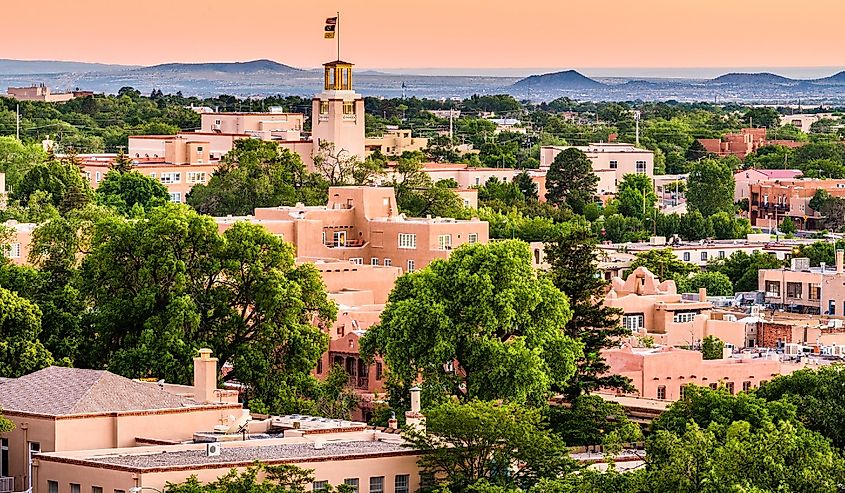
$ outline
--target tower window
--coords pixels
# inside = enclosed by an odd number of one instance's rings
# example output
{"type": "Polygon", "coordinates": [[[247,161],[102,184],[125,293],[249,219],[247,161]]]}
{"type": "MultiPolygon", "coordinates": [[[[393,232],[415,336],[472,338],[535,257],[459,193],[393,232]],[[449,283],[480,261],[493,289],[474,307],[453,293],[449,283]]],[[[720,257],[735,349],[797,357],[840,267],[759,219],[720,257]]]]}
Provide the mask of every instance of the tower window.
{"type": "Polygon", "coordinates": [[[343,114],[346,115],[354,115],[355,113],[355,106],[354,102],[349,101],[351,102],[344,102],[343,105],[343,114]]]}
{"type": "Polygon", "coordinates": [[[328,114],[329,112],[329,102],[327,101],[321,101],[320,106],[320,114],[328,114]]]}

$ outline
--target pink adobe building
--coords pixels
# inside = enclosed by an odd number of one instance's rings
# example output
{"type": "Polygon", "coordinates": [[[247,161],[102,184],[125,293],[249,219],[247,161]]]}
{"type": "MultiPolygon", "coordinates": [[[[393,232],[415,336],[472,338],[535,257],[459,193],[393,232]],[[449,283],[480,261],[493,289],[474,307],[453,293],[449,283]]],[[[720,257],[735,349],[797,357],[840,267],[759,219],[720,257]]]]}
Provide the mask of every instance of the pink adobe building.
{"type": "Polygon", "coordinates": [[[792,259],[791,266],[780,269],[765,269],[758,271],[758,289],[763,293],[765,303],[775,309],[793,312],[839,316],[845,315],[845,264],[842,250],[837,250],[835,256],[835,266],[810,267],[809,259],[796,258],[792,259]]]}
{"type": "Polygon", "coordinates": [[[76,91],[64,93],[52,93],[49,87],[42,83],[42,84],[33,85],[28,87],[8,87],[6,96],[21,101],[61,102],[66,102],[78,97],[82,97],[94,94],[89,91],[76,91]]]}
{"type": "Polygon", "coordinates": [[[701,352],[670,347],[648,348],[632,348],[629,344],[624,347],[602,351],[603,356],[610,367],[609,374],[617,374],[630,378],[636,390],[636,395],[643,398],[674,401],[683,398],[683,386],[690,384],[715,388],[723,384],[732,393],[750,390],[780,374],[782,369],[780,361],[775,359],[751,358],[735,358],[711,360],[704,360],[701,352]]]}
{"type": "Polygon", "coordinates": [[[328,204],[324,206],[306,206],[258,208],[251,217],[215,218],[223,231],[236,221],[247,220],[265,226],[268,230],[294,245],[297,257],[304,259],[339,259],[361,264],[401,267],[406,273],[422,268],[436,258],[447,258],[452,249],[466,243],[486,243],[489,239],[488,223],[477,219],[467,221],[448,218],[408,218],[399,213],[393,189],[388,187],[330,187],[328,204]]]}
{"type": "Polygon", "coordinates": [[[768,140],[766,136],[767,132],[765,128],[743,128],[740,133],[726,134],[722,139],[697,139],[710,154],[722,157],[731,155],[743,159],[761,147],[769,145],[780,145],[792,148],[800,147],[806,143],[792,140],[768,140]]]}
{"type": "Polygon", "coordinates": [[[799,170],[780,170],[758,169],[737,170],[734,175],[735,187],[734,202],[738,202],[744,199],[750,200],[751,196],[750,187],[752,185],[779,180],[789,180],[799,178],[803,173],[799,170]]]}
{"type": "Polygon", "coordinates": [[[824,218],[808,205],[818,189],[824,190],[834,197],[845,197],[845,179],[783,179],[782,180],[768,181],[750,185],[749,216],[752,226],[773,228],[780,224],[785,217],[790,217],[799,229],[806,229],[811,230],[822,229],[824,218]]]}
{"type": "MultiPolygon", "coordinates": [[[[495,178],[502,182],[511,182],[518,171],[511,168],[472,167],[465,164],[445,163],[428,162],[423,164],[423,171],[435,182],[451,179],[458,183],[459,189],[464,190],[484,185],[491,178],[495,178]]],[[[388,168],[384,178],[385,183],[394,179],[399,175],[396,169],[398,162],[392,161],[387,164],[388,168]]]]}
{"type": "Polygon", "coordinates": [[[10,230],[11,236],[5,244],[0,244],[1,249],[0,254],[10,260],[13,264],[20,265],[26,265],[29,254],[32,234],[37,225],[32,223],[19,223],[14,220],[10,220],[0,225],[0,231],[4,228],[10,230]]]}
{"type": "MultiPolygon", "coordinates": [[[[650,150],[639,148],[633,144],[612,142],[614,143],[594,143],[587,146],[542,146],[540,150],[540,171],[545,175],[557,155],[564,150],[570,147],[578,149],[585,153],[593,164],[593,171],[599,178],[598,189],[599,195],[613,195],[617,193],[617,186],[626,174],[644,174],[652,178],[654,177],[654,153],[650,150]]],[[[544,197],[545,193],[540,194],[544,197]]]]}
{"type": "MultiPolygon", "coordinates": [[[[134,381],[103,371],[52,367],[15,379],[0,380],[0,404],[17,428],[0,436],[0,491],[69,492],[136,492],[147,489],[163,491],[167,483],[181,483],[194,474],[203,482],[212,481],[234,469],[241,471],[259,461],[269,464],[291,464],[314,471],[314,483],[307,488],[318,491],[327,484],[348,484],[370,492],[411,493],[421,486],[416,451],[409,449],[394,429],[368,429],[365,423],[298,415],[278,416],[252,416],[235,402],[236,392],[217,389],[217,360],[205,349],[194,360],[194,386],[185,386],[134,381]]],[[[424,419],[419,411],[419,396],[412,393],[410,413],[406,413],[408,424],[424,429],[424,419]]]]}
{"type": "MultiPolygon", "coordinates": [[[[677,293],[674,280],[660,282],[646,267],[638,267],[624,280],[618,277],[612,279],[610,288],[604,299],[605,306],[617,308],[623,310],[622,325],[633,331],[634,337],[652,337],[656,344],[670,346],[697,346],[706,337],[711,335],[738,348],[746,346],[746,325],[721,312],[716,312],[710,302],[685,300],[677,293]]],[[[699,295],[700,299],[706,300],[706,292],[702,290],[699,295]]]]}

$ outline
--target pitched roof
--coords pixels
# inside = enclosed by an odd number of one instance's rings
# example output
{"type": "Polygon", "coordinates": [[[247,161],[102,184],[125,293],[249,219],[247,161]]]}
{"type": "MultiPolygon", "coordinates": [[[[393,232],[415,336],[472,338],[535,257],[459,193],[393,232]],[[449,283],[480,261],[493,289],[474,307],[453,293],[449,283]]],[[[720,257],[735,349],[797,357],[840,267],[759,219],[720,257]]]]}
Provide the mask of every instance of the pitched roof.
{"type": "Polygon", "coordinates": [[[11,412],[17,411],[56,416],[64,415],[182,408],[197,405],[194,401],[170,393],[154,385],[141,383],[103,370],[94,370],[51,366],[16,379],[0,382],[0,409],[11,412]]]}

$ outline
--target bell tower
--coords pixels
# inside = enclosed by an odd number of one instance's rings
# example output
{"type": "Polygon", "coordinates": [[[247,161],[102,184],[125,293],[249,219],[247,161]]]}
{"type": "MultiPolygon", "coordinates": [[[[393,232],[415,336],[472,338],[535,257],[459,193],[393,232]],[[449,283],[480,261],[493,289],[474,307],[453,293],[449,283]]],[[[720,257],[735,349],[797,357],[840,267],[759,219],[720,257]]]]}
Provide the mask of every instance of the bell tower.
{"type": "Polygon", "coordinates": [[[321,142],[332,142],[336,153],[342,152],[343,156],[354,155],[363,160],[365,156],[365,110],[363,97],[353,91],[353,64],[337,60],[324,64],[324,90],[312,99],[312,126],[313,154],[318,154],[321,142]]]}

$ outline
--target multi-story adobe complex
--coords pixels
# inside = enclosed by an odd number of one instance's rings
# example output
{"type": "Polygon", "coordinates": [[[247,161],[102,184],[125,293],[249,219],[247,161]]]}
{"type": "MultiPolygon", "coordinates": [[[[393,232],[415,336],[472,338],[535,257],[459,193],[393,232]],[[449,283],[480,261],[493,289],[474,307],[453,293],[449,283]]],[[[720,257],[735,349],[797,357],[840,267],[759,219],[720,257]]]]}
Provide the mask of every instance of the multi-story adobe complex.
{"type": "Polygon", "coordinates": [[[216,218],[222,230],[238,220],[247,220],[263,225],[271,232],[293,244],[300,259],[342,259],[358,264],[397,266],[409,272],[422,268],[436,258],[447,258],[452,249],[467,243],[486,243],[489,239],[488,223],[478,220],[457,220],[449,218],[409,218],[399,213],[393,189],[388,187],[330,187],[327,206],[286,206],[256,209],[253,217],[216,218]]]}
{"type": "Polygon", "coordinates": [[[52,93],[49,87],[42,83],[42,84],[33,85],[28,87],[8,87],[7,92],[5,96],[21,101],[59,102],[66,102],[78,97],[83,97],[93,95],[91,91],[76,91],[64,93],[52,93]]]}
{"type": "Polygon", "coordinates": [[[654,154],[650,150],[639,148],[632,144],[615,143],[596,143],[585,146],[543,146],[540,150],[540,172],[547,171],[558,154],[569,147],[574,147],[584,152],[592,162],[594,173],[599,177],[598,190],[600,195],[616,195],[618,185],[626,174],[643,174],[654,178],[654,154]]]}
{"type": "Polygon", "coordinates": [[[775,182],[779,180],[792,180],[800,178],[803,173],[799,170],[790,170],[784,169],[780,170],[758,169],[748,169],[736,171],[734,175],[735,187],[734,202],[739,202],[745,199],[750,201],[751,197],[750,186],[758,184],[775,182]]]}
{"type": "Polygon", "coordinates": [[[661,281],[645,267],[638,267],[625,279],[617,277],[611,280],[610,288],[603,301],[606,306],[621,309],[623,313],[621,321],[623,326],[633,332],[634,338],[650,337],[659,345],[692,347],[698,345],[706,337],[712,335],[735,347],[745,347],[746,339],[746,323],[738,321],[734,315],[715,310],[712,304],[706,300],[706,292],[699,292],[699,301],[685,300],[677,291],[674,281],[661,281]]]}
{"type": "Polygon", "coordinates": [[[758,271],[758,288],[764,295],[764,300],[767,305],[775,309],[793,312],[838,316],[845,316],[845,267],[843,267],[843,250],[837,250],[835,256],[835,266],[827,266],[811,267],[808,258],[793,258],[789,268],[775,269],[766,269],[758,271]]]}
{"type": "Polygon", "coordinates": [[[818,190],[824,190],[834,197],[845,197],[845,179],[795,179],[785,180],[768,181],[750,185],[749,218],[753,227],[775,228],[786,217],[790,217],[799,229],[810,230],[823,229],[824,218],[818,211],[814,211],[809,205],[810,201],[818,190]]]}
{"type": "MultiPolygon", "coordinates": [[[[205,349],[194,360],[194,385],[186,386],[131,380],[103,371],[52,367],[15,379],[0,380],[0,406],[17,428],[0,436],[0,492],[31,491],[36,493],[77,492],[139,492],[145,489],[163,491],[168,483],[180,483],[195,475],[202,482],[213,481],[234,469],[242,471],[260,461],[268,465],[289,464],[313,470],[314,483],[307,488],[318,491],[327,484],[348,484],[370,492],[408,493],[419,488],[418,452],[408,448],[395,429],[369,429],[365,423],[298,415],[278,416],[255,416],[235,402],[237,392],[217,389],[217,360],[205,349]]],[[[424,430],[424,419],[420,413],[418,388],[411,391],[411,411],[405,415],[409,424],[424,430]]]]}
{"type": "Polygon", "coordinates": [[[398,129],[400,128],[389,125],[383,135],[379,137],[367,137],[365,140],[365,147],[367,154],[377,151],[388,156],[398,156],[407,151],[421,151],[428,147],[428,138],[413,137],[411,130],[398,129]]]}
{"type": "Polygon", "coordinates": [[[777,359],[747,357],[704,360],[702,352],[665,346],[654,348],[633,348],[629,344],[619,348],[604,350],[602,354],[610,368],[609,373],[621,375],[630,378],[638,396],[642,398],[674,401],[683,398],[683,387],[690,384],[715,388],[723,385],[732,393],[750,390],[782,373],[782,363],[777,359]]]}
{"type": "Polygon", "coordinates": [[[764,128],[744,128],[738,133],[726,134],[723,138],[707,139],[698,139],[708,153],[721,157],[728,156],[734,156],[743,159],[761,147],[772,145],[779,145],[794,148],[801,147],[805,142],[790,140],[775,140],[767,139],[767,130],[764,128]]]}

